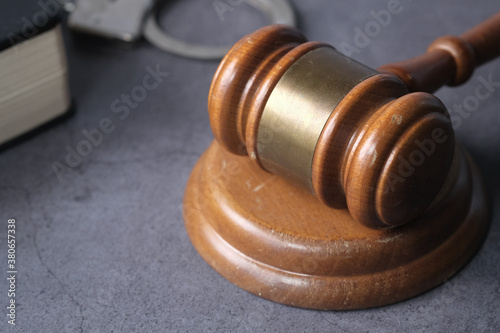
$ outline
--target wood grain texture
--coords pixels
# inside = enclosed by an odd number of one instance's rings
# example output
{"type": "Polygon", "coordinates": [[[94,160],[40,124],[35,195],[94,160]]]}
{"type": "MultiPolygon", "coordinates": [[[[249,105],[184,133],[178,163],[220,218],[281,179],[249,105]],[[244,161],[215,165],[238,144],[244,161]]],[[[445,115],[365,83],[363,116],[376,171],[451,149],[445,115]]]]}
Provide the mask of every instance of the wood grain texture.
{"type": "Polygon", "coordinates": [[[408,93],[406,88],[400,80],[391,75],[382,74],[371,77],[357,85],[351,92],[344,97],[326,123],[318,141],[312,167],[312,179],[315,193],[322,202],[335,208],[343,208],[347,207],[343,176],[349,153],[354,143],[353,136],[375,112],[388,103],[408,93]]]}
{"type": "Polygon", "coordinates": [[[354,219],[369,227],[380,228],[392,227],[412,222],[422,215],[438,193],[445,180],[452,162],[455,143],[453,131],[445,108],[437,98],[429,94],[420,92],[408,94],[388,103],[368,120],[355,138],[349,153],[343,175],[344,188],[346,193],[347,205],[354,219]]]}
{"type": "Polygon", "coordinates": [[[500,12],[458,37],[452,36],[444,36],[437,39],[429,46],[427,53],[411,59],[385,65],[378,68],[380,72],[393,74],[400,78],[407,86],[410,91],[434,92],[445,84],[452,86],[463,84],[469,79],[476,67],[488,61],[500,56],[500,12]]]}
{"type": "Polygon", "coordinates": [[[308,188],[326,205],[339,208],[347,206],[356,221],[372,228],[390,228],[413,221],[426,210],[438,192],[450,167],[454,149],[454,137],[448,114],[441,102],[429,94],[409,94],[404,83],[393,75],[379,74],[367,67],[341,55],[328,45],[316,42],[306,42],[294,28],[278,25],[261,29],[242,39],[225,57],[214,77],[210,92],[208,109],[215,138],[230,152],[241,154],[245,151],[256,165],[308,188]],[[345,87],[345,81],[351,85],[344,91],[333,91],[319,87],[345,87]],[[321,113],[317,110],[324,110],[321,124],[311,119],[311,115],[321,113]],[[433,136],[436,129],[447,140],[436,142],[433,136]],[[273,117],[263,118],[263,114],[270,103],[273,117]],[[338,94],[342,95],[335,104],[325,103],[338,94]],[[266,149],[259,152],[258,138],[265,138],[266,142],[260,146],[266,149]],[[285,101],[270,96],[292,96],[285,101]],[[261,119],[273,119],[272,124],[262,124],[261,119]],[[259,135],[263,127],[271,133],[259,135]],[[342,70],[332,71],[340,66],[342,70]],[[359,76],[359,80],[350,79],[359,76]]]}
{"type": "Polygon", "coordinates": [[[485,63],[499,56],[500,56],[500,13],[496,13],[492,17],[461,35],[461,38],[471,46],[474,51],[477,66],[485,63]]]}
{"type": "MultiPolygon", "coordinates": [[[[476,66],[499,55],[500,15],[458,37],[445,36],[432,43],[426,54],[410,60],[382,67],[380,74],[372,71],[349,87],[331,107],[331,113],[322,113],[324,126],[313,126],[318,139],[313,152],[309,183],[313,194],[285,179],[288,172],[298,165],[280,165],[277,172],[282,178],[266,172],[259,158],[258,134],[267,103],[274,90],[292,87],[279,97],[297,93],[300,98],[272,104],[274,120],[289,114],[286,109],[302,102],[295,115],[314,110],[326,99],[326,111],[332,103],[315,89],[339,76],[325,69],[334,66],[332,48],[323,43],[309,42],[298,32],[286,26],[266,27],[242,39],[223,60],[214,78],[209,97],[209,116],[216,140],[199,160],[192,173],[186,188],[183,212],[187,230],[193,244],[203,258],[219,273],[233,283],[254,294],[281,303],[305,308],[345,310],[382,306],[413,297],[442,283],[463,267],[479,248],[488,229],[488,205],[483,183],[471,159],[456,144],[448,113],[442,103],[427,91],[434,91],[444,84],[455,85],[466,82],[476,66]],[[304,78],[314,77],[313,89],[301,89],[302,73],[304,78]],[[294,77],[288,84],[281,84],[283,77],[294,77]]],[[[342,64],[348,70],[338,75],[354,74],[356,65],[353,60],[342,64]]],[[[310,137],[307,127],[310,122],[299,117],[293,121],[304,120],[299,132],[310,137]]],[[[280,138],[282,148],[284,142],[305,143],[298,138],[288,141],[286,135],[280,138]]],[[[286,155],[278,161],[296,163],[286,155]]],[[[308,176],[306,168],[301,168],[300,176],[308,176]]]]}
{"type": "Polygon", "coordinates": [[[187,230],[193,244],[200,254],[214,269],[231,282],[256,295],[284,304],[307,308],[344,310],[381,306],[401,301],[424,292],[444,282],[465,265],[480,246],[488,226],[487,203],[482,182],[472,162],[458,148],[452,170],[440,194],[441,199],[426,213],[425,217],[409,225],[389,230],[374,230],[355,223],[347,210],[330,208],[322,204],[311,194],[279,178],[255,167],[249,159],[231,154],[214,142],[195,166],[187,185],[184,202],[184,216],[187,230]]]}
{"type": "Polygon", "coordinates": [[[446,109],[438,99],[426,93],[416,93],[408,94],[401,82],[392,76],[380,74],[372,77],[359,84],[348,93],[332,113],[323,130],[317,145],[313,163],[312,176],[315,193],[321,201],[330,206],[340,208],[344,202],[355,219],[367,226],[374,228],[387,228],[411,222],[424,212],[439,192],[452,162],[454,149],[454,134],[448,119],[446,109]],[[432,135],[439,130],[439,138],[432,135]]]}
{"type": "Polygon", "coordinates": [[[286,29],[279,24],[262,28],[252,34],[245,37],[233,46],[221,62],[215,75],[218,79],[213,81],[209,94],[208,107],[210,111],[210,123],[215,137],[225,148],[236,154],[246,154],[245,133],[248,116],[252,105],[258,108],[258,104],[265,102],[260,98],[255,96],[260,83],[279,59],[294,47],[305,42],[305,37],[295,29],[286,29]]]}

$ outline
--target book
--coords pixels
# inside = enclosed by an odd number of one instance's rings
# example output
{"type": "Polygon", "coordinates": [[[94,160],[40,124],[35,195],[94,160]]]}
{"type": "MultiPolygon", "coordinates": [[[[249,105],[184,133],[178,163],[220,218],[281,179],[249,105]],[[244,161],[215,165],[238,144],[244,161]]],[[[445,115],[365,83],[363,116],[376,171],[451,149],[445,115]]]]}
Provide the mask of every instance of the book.
{"type": "Polygon", "coordinates": [[[0,148],[4,147],[14,139],[29,133],[40,126],[65,115],[70,110],[71,102],[68,80],[68,70],[61,26],[61,5],[55,0],[12,0],[2,3],[0,11],[0,148]]]}

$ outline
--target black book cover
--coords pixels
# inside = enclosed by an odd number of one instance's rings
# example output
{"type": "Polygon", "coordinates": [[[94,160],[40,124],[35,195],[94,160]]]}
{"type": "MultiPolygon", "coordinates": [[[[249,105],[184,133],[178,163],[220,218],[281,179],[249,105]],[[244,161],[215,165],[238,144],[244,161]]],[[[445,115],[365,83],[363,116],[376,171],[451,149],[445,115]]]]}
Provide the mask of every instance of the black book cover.
{"type": "MultiPolygon", "coordinates": [[[[0,52],[37,36],[52,29],[62,21],[63,7],[57,0],[3,0],[0,4],[0,52]]],[[[18,143],[30,138],[52,125],[61,121],[74,113],[74,106],[72,103],[65,112],[55,118],[51,119],[28,131],[17,136],[6,142],[0,144],[0,153],[18,143]]]]}
{"type": "Polygon", "coordinates": [[[3,0],[0,6],[0,51],[6,49],[40,34],[51,29],[61,21],[62,5],[56,0],[3,0]]]}

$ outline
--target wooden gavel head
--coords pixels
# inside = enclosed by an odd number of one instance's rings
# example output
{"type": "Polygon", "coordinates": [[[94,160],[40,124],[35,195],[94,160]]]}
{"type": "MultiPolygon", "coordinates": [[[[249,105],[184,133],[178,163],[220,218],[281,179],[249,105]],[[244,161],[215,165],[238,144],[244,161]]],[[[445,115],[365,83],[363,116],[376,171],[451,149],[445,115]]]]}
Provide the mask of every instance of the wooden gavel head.
{"type": "Polygon", "coordinates": [[[217,141],[230,152],[237,154],[247,154],[260,168],[279,175],[301,185],[316,195],[326,205],[337,208],[347,206],[352,216],[358,221],[371,228],[389,228],[410,222],[418,218],[432,205],[444,183],[452,163],[455,147],[454,134],[446,108],[435,96],[424,92],[409,93],[407,86],[397,76],[378,72],[343,55],[327,44],[307,41],[301,33],[289,27],[276,25],[263,28],[245,37],[235,45],[222,61],[213,79],[208,102],[211,126],[217,141]]]}

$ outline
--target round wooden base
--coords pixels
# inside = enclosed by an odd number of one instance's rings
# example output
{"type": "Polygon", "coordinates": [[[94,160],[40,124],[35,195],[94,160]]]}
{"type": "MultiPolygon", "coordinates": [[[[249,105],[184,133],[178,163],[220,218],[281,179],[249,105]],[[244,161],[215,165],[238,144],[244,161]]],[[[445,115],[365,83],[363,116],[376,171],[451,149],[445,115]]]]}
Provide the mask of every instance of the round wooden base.
{"type": "Polygon", "coordinates": [[[481,179],[471,160],[457,148],[453,169],[440,195],[441,199],[419,221],[390,230],[371,230],[353,220],[348,211],[329,208],[320,203],[313,195],[277,177],[258,169],[248,158],[230,154],[214,142],[199,160],[192,173],[187,186],[184,201],[184,215],[187,231],[193,244],[202,257],[219,273],[234,284],[254,294],[276,302],[304,308],[346,310],[381,306],[404,300],[424,292],[442,283],[463,267],[479,248],[486,233],[488,225],[487,203],[481,179]]]}

